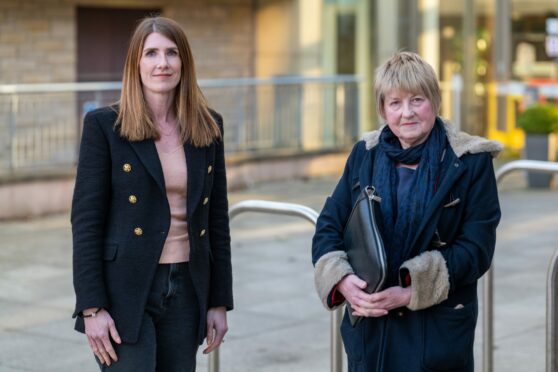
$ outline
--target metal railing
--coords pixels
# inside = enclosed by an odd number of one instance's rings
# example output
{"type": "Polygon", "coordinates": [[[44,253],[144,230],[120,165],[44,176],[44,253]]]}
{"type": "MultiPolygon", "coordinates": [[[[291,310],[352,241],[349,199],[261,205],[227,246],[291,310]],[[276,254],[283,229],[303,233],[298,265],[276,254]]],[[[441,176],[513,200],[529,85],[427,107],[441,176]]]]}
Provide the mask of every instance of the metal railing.
{"type": "MultiPolygon", "coordinates": [[[[554,352],[558,344],[558,336],[556,330],[558,323],[558,307],[556,283],[558,279],[558,250],[554,255],[548,270],[547,279],[546,364],[546,372],[558,372],[557,359],[554,352]]],[[[258,212],[301,217],[315,224],[319,213],[307,207],[296,204],[253,200],[249,200],[238,203],[231,207],[229,214],[231,220],[238,214],[246,212],[258,212]]],[[[483,372],[493,372],[493,268],[491,267],[483,277],[483,354],[483,372]]],[[[512,172],[520,170],[547,173],[558,173],[558,163],[528,160],[511,161],[500,168],[496,171],[496,180],[499,185],[505,176],[512,172]]],[[[343,306],[332,312],[331,321],[331,372],[342,372],[342,341],[338,330],[343,314],[343,306]]],[[[209,372],[219,372],[219,350],[217,349],[209,355],[209,372]]]]}
{"type": "MultiPolygon", "coordinates": [[[[240,154],[251,157],[307,151],[344,149],[352,145],[358,137],[360,125],[359,106],[359,93],[361,78],[351,75],[336,75],[334,76],[312,77],[297,76],[262,79],[251,78],[199,80],[200,85],[211,106],[223,115],[225,122],[225,148],[228,154],[240,154]]],[[[68,83],[0,85],[0,174],[34,173],[43,169],[71,168],[75,165],[83,118],[86,112],[115,102],[119,99],[121,82],[96,82],[92,83],[68,83]]]]}
{"type": "MultiPolygon", "coordinates": [[[[229,211],[229,217],[231,220],[236,216],[242,213],[251,212],[255,212],[300,217],[310,222],[315,225],[318,217],[318,213],[312,209],[303,205],[288,203],[257,200],[247,200],[234,204],[229,211]]],[[[339,329],[343,313],[343,305],[331,313],[330,341],[331,353],[330,358],[331,368],[331,372],[342,372],[343,357],[342,354],[342,344],[339,329]]],[[[209,354],[208,372],[219,372],[220,368],[219,347],[209,354]]]]}
{"type": "MultiPolygon", "coordinates": [[[[547,282],[547,315],[546,333],[547,331],[546,360],[547,372],[556,372],[556,359],[554,353],[557,338],[555,327],[558,323],[558,317],[556,303],[556,283],[558,256],[558,252],[554,257],[548,271],[547,282]]],[[[483,292],[483,372],[493,372],[493,350],[494,346],[493,335],[493,269],[492,267],[484,274],[483,292]]],[[[496,181],[499,184],[505,176],[514,171],[529,171],[545,173],[558,173],[558,163],[542,161],[526,160],[511,161],[499,168],[496,172],[496,181]]]]}

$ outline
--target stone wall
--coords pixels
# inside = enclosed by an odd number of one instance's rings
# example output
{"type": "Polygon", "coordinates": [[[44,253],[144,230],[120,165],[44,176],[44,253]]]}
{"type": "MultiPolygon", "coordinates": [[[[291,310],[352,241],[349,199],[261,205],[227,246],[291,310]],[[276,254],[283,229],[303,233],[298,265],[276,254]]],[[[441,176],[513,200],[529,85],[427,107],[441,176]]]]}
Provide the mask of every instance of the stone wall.
{"type": "MultiPolygon", "coordinates": [[[[303,179],[313,177],[338,176],[342,171],[348,153],[317,154],[284,159],[280,158],[244,163],[235,163],[227,162],[227,177],[229,190],[237,190],[256,184],[288,179],[303,179]]],[[[74,178],[63,178],[54,180],[37,180],[33,182],[27,182],[7,184],[0,184],[0,221],[28,218],[57,213],[66,213],[70,210],[74,184],[74,178]]]]}
{"type": "Polygon", "coordinates": [[[76,71],[75,8],[68,1],[60,0],[1,0],[0,5],[0,84],[67,82],[75,81],[76,71]]]}
{"type": "MultiPolygon", "coordinates": [[[[76,81],[75,9],[68,1],[58,0],[1,0],[0,5],[0,84],[22,84],[68,82],[76,81]]],[[[75,158],[76,126],[76,98],[74,92],[60,93],[26,93],[0,96],[0,175],[24,169],[28,172],[35,173],[38,166],[55,164],[59,162],[70,162],[75,158]]]]}
{"type": "Polygon", "coordinates": [[[42,83],[59,82],[75,82],[77,77],[76,10],[78,6],[91,6],[128,8],[161,8],[163,15],[176,19],[185,29],[193,51],[199,79],[251,77],[255,75],[254,63],[255,17],[254,1],[249,0],[43,0],[0,0],[0,84],[42,83]]]}
{"type": "Polygon", "coordinates": [[[164,14],[178,21],[183,27],[189,40],[195,58],[198,77],[203,79],[214,78],[227,78],[250,77],[254,76],[254,11],[253,0],[191,0],[177,2],[177,4],[164,7],[164,14]]]}
{"type": "Polygon", "coordinates": [[[185,29],[193,50],[200,78],[245,77],[254,75],[254,15],[253,0],[225,0],[145,1],[139,4],[135,1],[121,1],[93,0],[85,2],[80,0],[1,0],[0,5],[0,84],[71,82],[76,81],[76,7],[80,5],[109,7],[114,6],[122,7],[133,6],[160,7],[165,15],[176,19],[185,29]]]}
{"type": "MultiPolygon", "coordinates": [[[[254,75],[253,41],[254,37],[254,12],[252,0],[0,0],[0,84],[68,83],[77,81],[77,29],[76,10],[78,6],[132,8],[160,8],[163,14],[177,20],[185,29],[193,50],[199,79],[249,77],[254,75]]],[[[79,137],[80,114],[81,106],[80,96],[73,92],[58,93],[39,93],[11,95],[0,95],[0,181],[15,172],[30,172],[37,175],[44,166],[71,165],[75,160],[75,150],[79,137]]],[[[217,109],[227,111],[226,103],[217,109]]]]}

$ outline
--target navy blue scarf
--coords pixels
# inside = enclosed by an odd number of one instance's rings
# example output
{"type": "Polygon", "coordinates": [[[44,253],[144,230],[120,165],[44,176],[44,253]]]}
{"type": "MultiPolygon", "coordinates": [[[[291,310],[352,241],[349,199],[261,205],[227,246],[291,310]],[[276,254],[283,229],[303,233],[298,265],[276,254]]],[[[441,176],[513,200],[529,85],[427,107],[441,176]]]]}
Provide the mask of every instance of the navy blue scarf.
{"type": "Polygon", "coordinates": [[[447,141],[443,124],[438,117],[434,126],[426,141],[421,144],[402,150],[399,140],[387,126],[382,130],[376,150],[373,172],[373,185],[382,199],[381,206],[383,221],[383,234],[388,262],[388,286],[397,284],[399,266],[418,252],[412,252],[412,244],[426,209],[434,194],[440,169],[442,155],[447,141]],[[397,201],[398,173],[396,167],[397,163],[408,164],[419,164],[414,174],[410,191],[403,201],[397,201]]]}

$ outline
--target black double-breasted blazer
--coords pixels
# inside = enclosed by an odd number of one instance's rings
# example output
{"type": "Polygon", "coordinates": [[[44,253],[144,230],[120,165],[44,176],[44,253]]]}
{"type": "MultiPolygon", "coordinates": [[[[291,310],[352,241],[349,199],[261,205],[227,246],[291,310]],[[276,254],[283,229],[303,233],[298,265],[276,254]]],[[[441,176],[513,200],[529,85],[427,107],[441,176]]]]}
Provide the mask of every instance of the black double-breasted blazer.
{"type": "MultiPolygon", "coordinates": [[[[121,137],[115,124],[118,107],[106,107],[89,112],[85,117],[74,191],[71,216],[73,240],[73,278],[76,297],[75,318],[86,308],[99,307],[106,308],[113,318],[122,340],[126,342],[136,342],[151,285],[170,226],[170,209],[166,195],[164,177],[154,140],[129,141],[121,137]]],[[[227,192],[223,140],[206,147],[195,147],[187,142],[184,146],[187,165],[187,214],[190,245],[190,270],[200,310],[199,343],[203,341],[206,328],[205,314],[209,308],[223,306],[229,310],[233,309],[229,226],[227,192]]],[[[77,317],[76,330],[84,332],[84,319],[77,317]]],[[[222,118],[218,113],[212,112],[222,132],[223,128],[222,118]]]]}

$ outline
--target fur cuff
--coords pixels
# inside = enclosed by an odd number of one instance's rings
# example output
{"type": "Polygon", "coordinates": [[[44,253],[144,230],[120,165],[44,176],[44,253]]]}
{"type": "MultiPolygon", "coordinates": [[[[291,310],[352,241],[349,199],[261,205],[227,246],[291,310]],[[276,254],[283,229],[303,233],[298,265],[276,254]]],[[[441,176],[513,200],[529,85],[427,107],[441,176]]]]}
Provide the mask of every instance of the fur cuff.
{"type": "Polygon", "coordinates": [[[316,289],[319,297],[325,307],[329,310],[332,310],[339,306],[331,308],[327,305],[327,300],[332,290],[343,277],[354,272],[352,268],[348,262],[348,258],[346,252],[337,250],[328,253],[324,255],[316,262],[314,276],[316,289]]]}
{"type": "Polygon", "coordinates": [[[445,259],[439,251],[427,251],[411,259],[404,262],[400,269],[408,269],[411,279],[411,300],[407,307],[411,310],[420,310],[437,304],[447,299],[450,286],[448,270],[445,259]]]}

